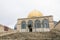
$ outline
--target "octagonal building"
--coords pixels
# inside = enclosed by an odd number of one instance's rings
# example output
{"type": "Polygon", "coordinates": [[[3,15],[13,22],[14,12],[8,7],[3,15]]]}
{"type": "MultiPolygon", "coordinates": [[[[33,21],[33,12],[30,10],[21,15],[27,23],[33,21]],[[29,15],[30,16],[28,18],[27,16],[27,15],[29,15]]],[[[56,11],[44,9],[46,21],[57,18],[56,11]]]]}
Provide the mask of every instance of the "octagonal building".
{"type": "Polygon", "coordinates": [[[53,16],[49,15],[51,16],[43,16],[43,15],[40,11],[34,10],[30,12],[27,18],[20,18],[17,20],[16,29],[17,31],[22,32],[49,32],[53,27],[54,29],[54,25],[53,16]]]}

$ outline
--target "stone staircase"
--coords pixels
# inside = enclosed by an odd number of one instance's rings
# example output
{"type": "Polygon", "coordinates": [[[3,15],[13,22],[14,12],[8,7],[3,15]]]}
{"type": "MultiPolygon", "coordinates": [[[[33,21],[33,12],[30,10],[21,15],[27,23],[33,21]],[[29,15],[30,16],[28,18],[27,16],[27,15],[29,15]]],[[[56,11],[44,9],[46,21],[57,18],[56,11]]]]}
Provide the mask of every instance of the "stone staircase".
{"type": "Polygon", "coordinates": [[[60,36],[57,36],[56,33],[46,32],[25,32],[19,33],[21,32],[17,32],[13,33],[5,35],[0,36],[0,39],[6,40],[4,39],[9,40],[60,40],[60,36]]]}

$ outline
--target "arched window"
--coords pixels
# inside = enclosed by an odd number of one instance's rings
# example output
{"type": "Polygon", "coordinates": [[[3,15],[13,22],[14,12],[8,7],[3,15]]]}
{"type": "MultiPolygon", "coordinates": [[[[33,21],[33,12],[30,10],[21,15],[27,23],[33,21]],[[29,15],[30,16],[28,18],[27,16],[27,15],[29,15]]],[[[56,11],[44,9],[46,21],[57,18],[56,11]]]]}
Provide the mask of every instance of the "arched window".
{"type": "Polygon", "coordinates": [[[40,20],[35,20],[35,28],[41,28],[41,25],[40,20]]]}
{"type": "Polygon", "coordinates": [[[43,28],[49,28],[49,21],[46,19],[44,19],[43,22],[43,28]]]}
{"type": "Polygon", "coordinates": [[[29,25],[33,26],[33,22],[34,21],[30,20],[28,21],[28,25],[29,25]]]}
{"type": "Polygon", "coordinates": [[[21,26],[22,29],[26,29],[26,22],[24,21],[22,21],[21,26]]]}

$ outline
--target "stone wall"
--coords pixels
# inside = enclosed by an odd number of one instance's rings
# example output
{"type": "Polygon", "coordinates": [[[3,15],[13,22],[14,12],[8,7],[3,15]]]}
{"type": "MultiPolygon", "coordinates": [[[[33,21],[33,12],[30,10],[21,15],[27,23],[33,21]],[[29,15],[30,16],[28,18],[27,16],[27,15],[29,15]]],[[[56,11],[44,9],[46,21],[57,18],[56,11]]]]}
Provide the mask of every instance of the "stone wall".
{"type": "Polygon", "coordinates": [[[0,33],[2,32],[11,31],[15,31],[13,29],[9,28],[6,26],[0,24],[0,33]]]}
{"type": "Polygon", "coordinates": [[[23,33],[17,32],[11,32],[9,35],[7,32],[7,35],[4,35],[0,36],[0,40],[60,40],[60,35],[55,34],[57,33],[47,32],[21,32],[23,33]]]}
{"type": "Polygon", "coordinates": [[[19,19],[17,20],[17,26],[16,27],[17,27],[17,31],[20,31],[20,32],[29,32],[28,26],[26,26],[26,29],[21,29],[21,23],[22,21],[26,21],[26,25],[28,25],[28,21],[31,20],[33,21],[33,27],[32,28],[33,29],[32,32],[41,32],[42,30],[41,29],[43,29],[43,28],[35,28],[34,25],[36,19],[37,20],[37,19],[41,21],[41,26],[42,26],[42,22],[44,19],[47,19],[49,21],[49,28],[48,29],[44,29],[44,31],[49,31],[54,28],[53,16],[43,16],[43,17],[38,17],[38,18],[22,18],[22,19],[19,19]],[[37,29],[37,30],[34,30],[37,29]],[[38,30],[39,29],[39,30],[38,30]]]}

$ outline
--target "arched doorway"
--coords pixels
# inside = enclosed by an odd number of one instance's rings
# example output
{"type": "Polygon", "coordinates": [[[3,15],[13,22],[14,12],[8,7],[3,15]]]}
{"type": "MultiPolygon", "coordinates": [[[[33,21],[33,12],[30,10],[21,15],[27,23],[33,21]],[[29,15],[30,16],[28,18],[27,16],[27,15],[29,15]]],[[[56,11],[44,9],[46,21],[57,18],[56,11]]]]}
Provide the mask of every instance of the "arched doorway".
{"type": "Polygon", "coordinates": [[[32,20],[29,20],[28,22],[28,26],[29,32],[32,32],[32,28],[33,24],[32,20]]]}
{"type": "Polygon", "coordinates": [[[30,23],[28,26],[29,32],[32,32],[32,27],[30,23]]]}

